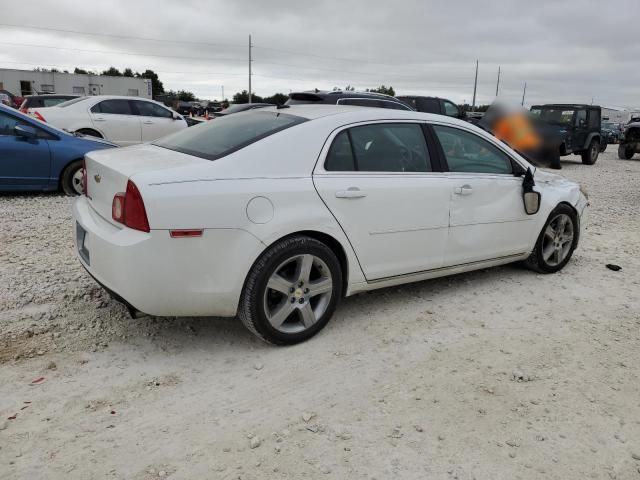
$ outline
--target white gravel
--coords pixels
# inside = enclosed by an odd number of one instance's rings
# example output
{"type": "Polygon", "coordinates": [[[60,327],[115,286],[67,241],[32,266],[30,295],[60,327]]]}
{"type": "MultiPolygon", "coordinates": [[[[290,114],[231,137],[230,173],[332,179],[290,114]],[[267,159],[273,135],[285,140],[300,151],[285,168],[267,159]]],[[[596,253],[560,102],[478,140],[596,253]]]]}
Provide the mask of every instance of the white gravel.
{"type": "Polygon", "coordinates": [[[76,261],[71,238],[70,199],[57,195],[0,195],[0,478],[15,479],[287,478],[422,479],[640,479],[640,160],[618,161],[612,145],[593,167],[583,166],[572,156],[561,173],[587,187],[592,205],[579,249],[563,272],[550,276],[537,275],[514,265],[374,292],[345,300],[326,329],[310,342],[290,348],[271,347],[258,342],[235,319],[132,319],[93,282],[76,261]],[[607,262],[623,266],[618,273],[604,268],[607,262]]]}

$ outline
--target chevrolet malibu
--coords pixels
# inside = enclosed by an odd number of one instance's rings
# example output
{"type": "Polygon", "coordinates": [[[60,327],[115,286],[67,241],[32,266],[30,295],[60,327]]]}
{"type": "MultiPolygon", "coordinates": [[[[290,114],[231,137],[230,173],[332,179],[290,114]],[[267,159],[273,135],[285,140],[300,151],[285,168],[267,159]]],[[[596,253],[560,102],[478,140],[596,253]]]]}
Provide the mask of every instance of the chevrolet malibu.
{"type": "Polygon", "coordinates": [[[326,325],[342,298],[359,292],[520,261],[539,272],[554,273],[565,267],[578,243],[581,217],[588,202],[577,184],[536,169],[510,148],[482,130],[458,119],[409,111],[343,106],[302,105],[289,107],[265,108],[223,117],[145,145],[86,154],[85,193],[74,203],[75,243],[80,262],[96,280],[132,311],[161,316],[238,316],[250,331],[272,344],[293,344],[310,338],[326,325]]]}

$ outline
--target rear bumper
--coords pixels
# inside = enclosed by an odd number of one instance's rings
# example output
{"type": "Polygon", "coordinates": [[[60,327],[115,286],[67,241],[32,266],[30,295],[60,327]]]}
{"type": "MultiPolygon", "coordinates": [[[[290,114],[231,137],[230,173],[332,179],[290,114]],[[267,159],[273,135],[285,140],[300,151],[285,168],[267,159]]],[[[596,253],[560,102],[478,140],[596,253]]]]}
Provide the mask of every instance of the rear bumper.
{"type": "Polygon", "coordinates": [[[94,279],[117,298],[128,306],[145,313],[158,316],[235,316],[245,277],[253,262],[264,248],[263,244],[248,232],[236,229],[207,229],[200,238],[171,238],[167,230],[153,230],[148,233],[117,227],[103,219],[90,205],[85,197],[79,197],[73,206],[75,252],[80,262],[94,279]]]}

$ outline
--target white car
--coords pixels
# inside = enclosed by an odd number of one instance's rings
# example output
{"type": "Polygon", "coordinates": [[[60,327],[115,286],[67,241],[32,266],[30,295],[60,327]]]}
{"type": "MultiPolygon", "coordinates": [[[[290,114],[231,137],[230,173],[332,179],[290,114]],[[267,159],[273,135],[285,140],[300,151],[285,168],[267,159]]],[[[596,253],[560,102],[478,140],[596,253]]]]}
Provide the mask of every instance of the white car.
{"type": "Polygon", "coordinates": [[[159,316],[238,316],[253,333],[275,344],[292,344],[309,338],[326,325],[342,297],[373,289],[520,261],[541,272],[557,272],[568,262],[578,242],[580,218],[588,202],[577,184],[534,168],[506,145],[471,124],[448,117],[408,111],[342,106],[299,105],[288,108],[267,108],[226,116],[155,142],[127,149],[92,152],[86,155],[86,194],[74,203],[75,241],[80,262],[97,281],[133,310],[159,316]]]}
{"type": "Polygon", "coordinates": [[[64,130],[106,139],[120,146],[126,146],[149,142],[186,128],[187,124],[182,116],[158,102],[143,98],[124,96],[110,96],[102,95],[80,97],[51,107],[34,109],[32,115],[36,118],[64,130]]]}

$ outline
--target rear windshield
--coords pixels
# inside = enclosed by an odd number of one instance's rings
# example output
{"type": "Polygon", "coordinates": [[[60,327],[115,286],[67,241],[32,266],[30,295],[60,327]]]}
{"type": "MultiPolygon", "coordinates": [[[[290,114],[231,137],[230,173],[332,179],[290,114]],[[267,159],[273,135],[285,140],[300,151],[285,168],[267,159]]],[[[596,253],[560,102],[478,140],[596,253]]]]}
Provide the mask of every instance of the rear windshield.
{"type": "Polygon", "coordinates": [[[305,118],[279,112],[255,111],[255,110],[217,118],[206,123],[186,129],[157,141],[153,143],[161,147],[187,154],[211,160],[218,159],[275,133],[307,121],[305,118]]]}

